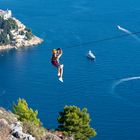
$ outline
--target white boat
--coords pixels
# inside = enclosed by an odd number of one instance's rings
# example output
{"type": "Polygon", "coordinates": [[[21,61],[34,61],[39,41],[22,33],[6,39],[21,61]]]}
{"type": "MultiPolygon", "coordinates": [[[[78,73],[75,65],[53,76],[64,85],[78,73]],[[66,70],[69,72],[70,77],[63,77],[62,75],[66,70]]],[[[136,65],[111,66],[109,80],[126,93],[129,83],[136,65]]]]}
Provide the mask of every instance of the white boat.
{"type": "Polygon", "coordinates": [[[94,54],[93,54],[91,50],[90,49],[87,55],[88,58],[94,60],[96,58],[94,54]]]}

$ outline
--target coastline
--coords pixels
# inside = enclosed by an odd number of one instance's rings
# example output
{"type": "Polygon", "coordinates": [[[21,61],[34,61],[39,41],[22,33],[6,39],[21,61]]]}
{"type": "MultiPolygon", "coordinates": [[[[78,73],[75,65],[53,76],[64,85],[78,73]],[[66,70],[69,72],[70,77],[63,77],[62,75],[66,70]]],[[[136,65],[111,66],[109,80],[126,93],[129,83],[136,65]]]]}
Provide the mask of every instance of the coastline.
{"type": "Polygon", "coordinates": [[[23,45],[18,46],[9,44],[7,45],[0,45],[0,51],[12,49],[16,48],[15,49],[26,47],[29,47],[41,44],[43,41],[44,40],[36,36],[33,36],[31,40],[24,41],[22,44],[23,45]]]}
{"type": "Polygon", "coordinates": [[[6,10],[8,11],[1,10],[0,21],[1,22],[0,31],[1,40],[0,51],[5,50],[13,49],[13,48],[17,49],[20,48],[33,46],[41,44],[43,41],[44,40],[38,37],[33,34],[31,29],[25,26],[21,21],[16,18],[12,16],[12,11],[10,10],[6,10]],[[5,45],[6,44],[8,45],[5,45]]]}
{"type": "Polygon", "coordinates": [[[0,51],[12,49],[16,48],[15,49],[26,47],[29,47],[41,44],[43,41],[44,40],[36,36],[33,36],[31,40],[24,41],[22,44],[23,45],[18,46],[14,45],[7,44],[9,45],[0,45],[0,51]]]}

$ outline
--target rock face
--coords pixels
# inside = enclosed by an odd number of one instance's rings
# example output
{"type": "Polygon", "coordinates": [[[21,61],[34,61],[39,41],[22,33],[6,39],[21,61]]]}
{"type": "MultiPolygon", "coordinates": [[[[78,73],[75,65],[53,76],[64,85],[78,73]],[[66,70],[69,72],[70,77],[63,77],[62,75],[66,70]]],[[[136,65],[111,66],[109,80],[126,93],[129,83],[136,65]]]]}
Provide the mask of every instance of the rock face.
{"type": "Polygon", "coordinates": [[[44,140],[62,140],[62,139],[55,135],[49,132],[47,132],[45,137],[41,139],[44,140]]]}
{"type": "Polygon", "coordinates": [[[23,133],[21,123],[19,122],[17,122],[13,124],[12,123],[10,127],[11,131],[11,135],[16,138],[27,140],[35,140],[35,138],[28,134],[23,133]]]}
{"type": "Polygon", "coordinates": [[[21,42],[20,41],[20,45],[19,43],[12,45],[11,44],[7,45],[0,45],[0,51],[5,50],[14,49],[15,48],[16,49],[26,47],[34,46],[42,43],[43,41],[43,40],[36,36],[33,36],[31,40],[25,40],[21,42]]]}
{"type": "Polygon", "coordinates": [[[11,124],[17,122],[18,120],[17,121],[17,116],[12,113],[13,112],[7,111],[3,108],[0,107],[0,119],[3,119],[7,121],[10,126],[11,124]]]}
{"type": "Polygon", "coordinates": [[[72,137],[60,137],[50,132],[46,132],[46,136],[41,139],[42,140],[74,140],[74,138],[72,137]]]}
{"type": "Polygon", "coordinates": [[[16,140],[20,139],[27,140],[35,140],[35,138],[28,134],[23,133],[22,131],[22,127],[20,123],[21,122],[17,122],[13,124],[9,125],[7,121],[4,119],[0,119],[0,140],[16,140]]]}
{"type": "Polygon", "coordinates": [[[20,122],[18,121],[17,120],[16,116],[10,112],[7,111],[2,108],[0,108],[0,140],[35,140],[35,139],[32,135],[26,134],[22,131],[22,126],[20,122]]]}
{"type": "Polygon", "coordinates": [[[10,135],[8,134],[10,134],[10,130],[8,122],[4,119],[0,119],[0,140],[6,140],[10,139],[10,135]]]}
{"type": "Polygon", "coordinates": [[[12,113],[13,112],[7,111],[3,108],[0,108],[0,140],[74,140],[73,137],[64,137],[62,132],[58,131],[54,131],[54,132],[46,130],[45,135],[38,139],[39,138],[36,138],[29,134],[23,132],[23,130],[22,123],[17,120],[17,116],[12,113]]]}

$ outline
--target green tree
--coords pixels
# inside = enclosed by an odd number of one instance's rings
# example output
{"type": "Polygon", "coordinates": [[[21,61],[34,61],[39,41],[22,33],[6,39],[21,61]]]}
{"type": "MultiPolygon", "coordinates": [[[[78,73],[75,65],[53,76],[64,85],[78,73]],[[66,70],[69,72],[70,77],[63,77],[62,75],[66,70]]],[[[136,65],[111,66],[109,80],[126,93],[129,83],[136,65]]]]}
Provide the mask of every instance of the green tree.
{"type": "Polygon", "coordinates": [[[18,27],[15,21],[11,18],[7,19],[9,20],[3,20],[2,25],[1,23],[1,27],[4,31],[5,32],[8,34],[9,34],[10,30],[16,29],[14,30],[18,29],[18,27]]]}
{"type": "Polygon", "coordinates": [[[31,40],[33,36],[31,32],[26,32],[26,34],[25,34],[27,38],[27,40],[31,40]]]}
{"type": "Polygon", "coordinates": [[[25,34],[24,31],[20,31],[19,33],[20,35],[24,35],[25,34]]]}
{"type": "Polygon", "coordinates": [[[30,122],[37,126],[41,126],[41,122],[40,121],[37,117],[38,113],[38,111],[33,111],[33,109],[29,108],[27,103],[24,99],[20,99],[19,97],[17,104],[14,103],[13,108],[13,113],[17,115],[18,115],[20,121],[25,122],[29,121],[30,122]]]}
{"type": "Polygon", "coordinates": [[[0,28],[2,28],[4,21],[4,20],[1,16],[0,18],[0,28]]]}
{"type": "Polygon", "coordinates": [[[4,31],[0,33],[0,45],[4,45],[2,44],[6,45],[10,43],[10,40],[7,35],[9,34],[6,34],[4,31]]]}
{"type": "Polygon", "coordinates": [[[88,140],[90,138],[95,136],[96,135],[96,131],[92,128],[91,128],[89,124],[91,120],[86,108],[81,109],[75,106],[65,106],[63,112],[59,112],[59,116],[57,120],[58,120],[59,125],[58,128],[59,130],[65,132],[63,133],[69,136],[73,135],[76,140],[80,139],[81,140],[88,140]]]}
{"type": "Polygon", "coordinates": [[[25,35],[27,38],[27,40],[31,40],[33,36],[32,31],[30,28],[26,27],[25,29],[26,33],[25,35]]]}
{"type": "Polygon", "coordinates": [[[6,45],[11,43],[13,39],[13,37],[11,33],[11,30],[15,29],[16,31],[18,28],[17,23],[14,21],[16,20],[14,20],[11,18],[10,18],[6,20],[4,20],[1,16],[0,19],[0,31],[1,29],[0,34],[0,45],[6,45]]]}
{"type": "Polygon", "coordinates": [[[15,29],[16,31],[18,29],[18,25],[17,25],[16,21],[11,18],[10,18],[7,20],[8,24],[9,25],[11,30],[15,29]]]}
{"type": "Polygon", "coordinates": [[[25,29],[27,32],[31,32],[32,34],[32,30],[30,28],[26,27],[25,29]]]}

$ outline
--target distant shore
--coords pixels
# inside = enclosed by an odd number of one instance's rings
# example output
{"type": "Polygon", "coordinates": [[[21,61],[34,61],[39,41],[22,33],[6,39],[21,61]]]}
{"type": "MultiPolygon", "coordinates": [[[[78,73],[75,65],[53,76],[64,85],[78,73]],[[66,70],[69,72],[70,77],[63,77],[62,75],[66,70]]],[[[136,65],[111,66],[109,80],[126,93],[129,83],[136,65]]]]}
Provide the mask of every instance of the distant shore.
{"type": "Polygon", "coordinates": [[[33,36],[31,40],[26,40],[28,41],[24,42],[25,44],[17,47],[16,45],[9,45],[11,44],[7,45],[0,45],[0,51],[12,49],[16,49],[20,48],[33,46],[41,44],[43,41],[44,40],[36,36],[33,36]]]}
{"type": "Polygon", "coordinates": [[[40,44],[43,42],[43,39],[42,39],[38,37],[33,34],[31,29],[27,27],[20,21],[19,20],[12,16],[12,11],[10,10],[5,10],[7,11],[1,10],[0,11],[0,45],[0,51],[2,50],[13,49],[13,48],[17,49],[19,48],[32,46],[40,44]]]}

